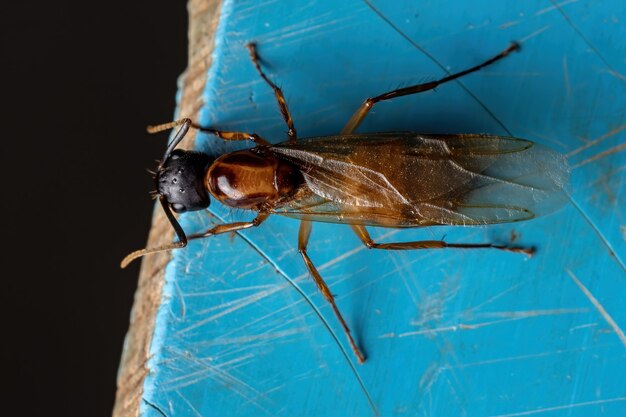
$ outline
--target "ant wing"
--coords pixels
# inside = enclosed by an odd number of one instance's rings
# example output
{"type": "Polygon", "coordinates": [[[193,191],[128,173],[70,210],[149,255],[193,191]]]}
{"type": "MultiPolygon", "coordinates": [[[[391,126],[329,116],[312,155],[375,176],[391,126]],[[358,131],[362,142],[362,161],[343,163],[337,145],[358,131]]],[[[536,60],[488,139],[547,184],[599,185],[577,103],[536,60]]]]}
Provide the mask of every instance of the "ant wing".
{"type": "MultiPolygon", "coordinates": [[[[567,198],[563,190],[567,185],[569,169],[562,155],[526,140],[504,137],[481,135],[425,135],[407,132],[350,135],[303,139],[294,144],[279,144],[272,147],[272,152],[298,166],[303,174],[307,189],[321,199],[307,210],[323,211],[324,217],[341,214],[342,222],[402,227],[437,224],[468,225],[488,224],[526,220],[551,211],[560,206],[567,198]]],[[[300,209],[284,207],[280,210],[295,217],[300,209]]]]}
{"type": "Polygon", "coordinates": [[[413,216],[406,216],[400,211],[390,209],[373,207],[362,207],[339,203],[322,197],[312,192],[308,187],[304,186],[295,197],[285,204],[273,208],[272,213],[296,219],[330,223],[356,224],[386,227],[414,227],[422,225],[435,224],[431,222],[417,223],[418,219],[413,216]]]}

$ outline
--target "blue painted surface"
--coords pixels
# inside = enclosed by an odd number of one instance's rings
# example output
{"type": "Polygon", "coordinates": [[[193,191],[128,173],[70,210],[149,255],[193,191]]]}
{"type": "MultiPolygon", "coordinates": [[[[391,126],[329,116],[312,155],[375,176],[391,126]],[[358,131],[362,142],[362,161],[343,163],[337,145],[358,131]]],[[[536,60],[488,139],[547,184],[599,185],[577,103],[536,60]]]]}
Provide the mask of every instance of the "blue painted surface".
{"type": "MultiPolygon", "coordinates": [[[[309,253],[337,297],[339,306],[369,357],[366,364],[357,368],[382,416],[626,416],[626,307],[626,210],[626,100],[626,3],[579,0],[554,3],[547,1],[504,2],[400,1],[356,1],[224,2],[213,66],[210,71],[201,123],[223,129],[251,131],[278,142],[287,137],[272,93],[255,72],[244,45],[255,40],[270,76],[284,89],[300,137],[337,133],[364,98],[402,86],[440,77],[478,63],[505,48],[511,40],[521,41],[523,50],[492,67],[432,92],[377,105],[359,131],[410,130],[425,132],[487,132],[529,138],[566,154],[573,168],[571,202],[557,213],[525,223],[479,228],[438,227],[420,230],[371,230],[373,236],[389,241],[447,238],[449,242],[510,242],[538,247],[534,258],[494,251],[423,251],[398,253],[366,250],[346,226],[315,224],[309,253]]],[[[195,242],[186,250],[178,251],[169,265],[144,393],[142,416],[368,416],[374,414],[337,345],[303,298],[284,279],[293,278],[318,306],[346,347],[345,339],[333,314],[311,281],[296,251],[298,221],[273,217],[257,230],[195,242]]],[[[253,218],[251,214],[230,210],[213,203],[209,212],[181,216],[186,231],[206,229],[214,223],[253,218]]],[[[203,136],[197,147],[219,155],[234,147],[203,136]]]]}

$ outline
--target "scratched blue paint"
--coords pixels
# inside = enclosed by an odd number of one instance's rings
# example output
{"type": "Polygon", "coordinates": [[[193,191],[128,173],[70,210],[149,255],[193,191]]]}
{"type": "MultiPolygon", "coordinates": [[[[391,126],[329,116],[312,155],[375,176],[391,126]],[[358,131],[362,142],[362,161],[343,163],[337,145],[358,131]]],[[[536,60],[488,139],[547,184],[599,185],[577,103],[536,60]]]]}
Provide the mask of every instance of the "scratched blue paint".
{"type": "MultiPolygon", "coordinates": [[[[315,224],[309,250],[369,359],[358,370],[381,416],[626,416],[626,310],[623,303],[626,292],[626,149],[626,3],[619,1],[510,2],[396,1],[299,1],[224,1],[200,122],[227,130],[253,131],[273,141],[285,140],[285,129],[272,93],[256,74],[243,45],[255,40],[270,76],[284,89],[300,137],[337,133],[364,98],[412,83],[433,79],[478,63],[505,48],[511,40],[521,41],[523,50],[492,67],[431,92],[378,105],[359,131],[406,130],[453,133],[466,132],[511,133],[549,146],[567,155],[573,168],[571,202],[556,213],[530,222],[481,228],[434,228],[404,231],[372,230],[372,235],[388,240],[446,239],[451,242],[508,242],[515,235],[517,244],[537,246],[538,254],[532,258],[493,251],[425,251],[396,253],[365,250],[346,226],[315,224]]],[[[273,217],[258,229],[192,243],[187,250],[178,251],[169,265],[144,389],[143,416],[365,416],[374,415],[337,345],[317,317],[284,277],[293,278],[324,314],[344,346],[348,346],[334,316],[310,280],[296,251],[297,221],[273,217]]],[[[209,212],[181,216],[186,231],[206,229],[215,223],[251,218],[251,214],[230,210],[213,202],[209,212]]],[[[196,146],[217,155],[236,147],[203,136],[196,146]]]]}

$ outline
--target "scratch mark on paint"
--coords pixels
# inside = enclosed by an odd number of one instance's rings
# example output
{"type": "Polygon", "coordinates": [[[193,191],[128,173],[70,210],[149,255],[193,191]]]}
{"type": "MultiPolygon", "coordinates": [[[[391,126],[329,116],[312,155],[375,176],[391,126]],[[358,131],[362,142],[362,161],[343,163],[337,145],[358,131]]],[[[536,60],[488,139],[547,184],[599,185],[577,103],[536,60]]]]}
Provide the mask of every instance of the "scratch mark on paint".
{"type": "MultiPolygon", "coordinates": [[[[422,305],[419,301],[418,298],[410,285],[405,274],[401,273],[399,275],[402,282],[406,290],[410,297],[412,302],[418,311],[420,309],[422,305]]],[[[403,266],[399,264],[398,259],[399,258],[393,257],[392,262],[395,266],[394,270],[400,270],[403,266]]]]}
{"type": "MultiPolygon", "coordinates": [[[[359,286],[353,288],[347,292],[340,294],[342,295],[337,295],[336,300],[341,300],[344,298],[349,298],[353,295],[375,284],[381,280],[380,278],[377,279],[369,280],[359,286]]],[[[345,279],[349,279],[355,276],[360,276],[366,273],[367,267],[363,268],[356,270],[352,271],[352,274],[347,274],[345,279]]]]}
{"type": "MultiPolygon", "coordinates": [[[[248,320],[240,326],[234,328],[221,334],[221,338],[235,333],[244,331],[248,328],[254,327],[258,324],[268,324],[274,317],[278,316],[284,318],[283,312],[295,306],[304,302],[304,300],[300,299],[288,305],[286,305],[278,309],[275,309],[269,313],[264,315],[258,316],[253,320],[248,320]]],[[[274,322],[281,325],[285,325],[290,323],[296,319],[298,319],[298,317],[291,320],[275,320],[274,322]]],[[[314,313],[307,310],[307,312],[314,313]]]]}
{"type": "MultiPolygon", "coordinates": [[[[256,355],[261,353],[264,347],[269,344],[265,341],[258,343],[251,343],[244,345],[230,345],[220,346],[219,349],[214,350],[207,356],[198,357],[199,360],[208,361],[223,361],[221,365],[223,367],[227,366],[231,371],[237,369],[241,366],[258,359],[256,355]],[[225,359],[233,357],[233,359],[227,360],[225,359]],[[255,354],[250,354],[250,352],[255,352],[255,354]]],[[[200,343],[191,345],[192,347],[199,347],[200,343]]],[[[282,343],[278,342],[277,345],[282,343]]]]}
{"type": "Polygon", "coordinates": [[[492,71],[487,72],[483,72],[482,75],[484,77],[504,77],[509,78],[518,77],[522,78],[537,77],[541,77],[545,75],[545,72],[535,71],[526,71],[528,72],[520,71],[510,71],[504,72],[492,71]]]}
{"type": "Polygon", "coordinates": [[[236,301],[230,301],[217,306],[213,306],[209,309],[205,310],[200,313],[205,313],[211,310],[219,309],[225,306],[231,306],[217,313],[197,321],[186,327],[179,330],[176,334],[180,336],[188,332],[204,325],[224,316],[239,310],[251,304],[255,303],[284,288],[284,286],[271,290],[261,291],[246,297],[243,297],[236,301]]]}
{"type": "Polygon", "coordinates": [[[176,394],[180,397],[183,402],[187,404],[187,405],[194,414],[198,417],[203,417],[202,415],[193,405],[181,392],[177,391],[176,390],[176,394]]]}
{"type": "Polygon", "coordinates": [[[555,315],[568,314],[585,313],[590,310],[587,308],[573,308],[571,309],[551,309],[541,310],[519,311],[495,312],[489,312],[481,313],[479,317],[494,317],[517,318],[538,317],[536,316],[555,315]]]}
{"type": "Polygon", "coordinates": [[[623,81],[626,81],[626,76],[622,75],[622,74],[617,72],[613,70],[607,70],[608,73],[613,76],[623,81]]]}
{"type": "Polygon", "coordinates": [[[238,337],[224,338],[220,337],[210,341],[201,343],[202,347],[222,345],[227,345],[231,344],[236,345],[247,344],[251,342],[271,340],[274,341],[281,338],[305,332],[306,328],[292,328],[286,330],[274,332],[267,332],[255,335],[249,335],[238,337]]]}
{"type": "Polygon", "coordinates": [[[533,410],[514,413],[506,414],[502,414],[491,416],[492,417],[513,417],[529,415],[548,412],[573,408],[589,406],[594,405],[605,404],[615,402],[626,401],[626,397],[616,397],[618,398],[604,399],[598,400],[585,402],[573,403],[565,405],[549,407],[542,408],[533,410]]]}
{"type": "Polygon", "coordinates": [[[575,169],[602,158],[612,154],[620,152],[626,149],[626,143],[618,145],[607,150],[599,153],[591,157],[586,159],[579,163],[573,166],[572,169],[575,169]]]}
{"type": "Polygon", "coordinates": [[[322,33],[327,36],[331,33],[343,30],[351,27],[356,26],[356,22],[351,24],[347,22],[351,19],[337,19],[337,20],[302,28],[294,29],[293,31],[280,33],[273,37],[263,38],[259,39],[265,44],[270,44],[282,47],[293,42],[301,42],[305,39],[312,40],[321,36],[322,33]]]}
{"type": "MultiPolygon", "coordinates": [[[[464,324],[457,324],[459,325],[454,325],[435,328],[402,333],[398,334],[390,333],[379,336],[379,338],[383,338],[396,337],[400,338],[425,334],[433,335],[437,333],[455,331],[464,329],[468,329],[471,327],[464,324]]],[[[490,323],[483,323],[483,325],[494,324],[496,323],[491,321],[490,323]]],[[[500,322],[509,320],[501,320],[500,322]]]]}
{"type": "Polygon", "coordinates": [[[575,275],[572,271],[568,269],[567,272],[571,279],[572,279],[594,306],[605,320],[611,327],[621,341],[626,348],[626,336],[623,331],[618,325],[615,321],[608,313],[601,304],[593,295],[575,275]]]}
{"type": "Polygon", "coordinates": [[[583,210],[577,201],[573,199],[571,195],[567,194],[569,199],[578,212],[583,218],[590,226],[610,253],[614,255],[613,260],[614,258],[623,271],[626,271],[626,265],[615,250],[614,251],[610,241],[608,241],[606,237],[594,222],[589,216],[587,212],[583,210]]]}
{"type": "MultiPolygon", "coordinates": [[[[608,183],[615,177],[623,171],[626,171],[626,165],[620,167],[611,169],[602,173],[601,175],[593,181],[589,181],[578,189],[578,192],[582,195],[588,195],[583,192],[593,192],[597,189],[602,187],[608,195],[613,201],[617,198],[614,194],[614,190],[609,188],[608,183]]],[[[616,212],[619,222],[623,217],[620,212],[616,212]]],[[[616,181],[621,184],[623,182],[621,177],[619,178],[615,178],[616,181]]]]}
{"type": "Polygon", "coordinates": [[[267,8],[275,4],[279,0],[272,0],[268,1],[260,1],[250,2],[250,7],[246,2],[241,2],[241,8],[237,10],[239,14],[251,15],[255,14],[258,15],[260,10],[267,8]]]}
{"type": "Polygon", "coordinates": [[[250,353],[243,355],[231,360],[220,363],[216,365],[212,363],[213,359],[203,359],[190,356],[189,354],[177,352],[175,353],[180,360],[190,362],[197,367],[201,367],[200,369],[169,379],[163,382],[162,387],[169,391],[174,391],[197,383],[207,378],[211,378],[228,384],[232,387],[239,386],[255,393],[259,393],[252,386],[234,377],[222,368],[228,368],[237,363],[248,360],[254,356],[250,353]]]}
{"type": "Polygon", "coordinates": [[[425,334],[428,335],[433,335],[437,333],[458,331],[459,330],[475,330],[484,327],[535,317],[551,315],[585,313],[588,309],[555,309],[553,310],[537,310],[513,312],[490,313],[494,316],[507,317],[503,319],[476,323],[462,323],[434,328],[417,330],[396,335],[387,334],[379,336],[380,338],[399,337],[397,338],[407,337],[425,334]]]}
{"type": "Polygon", "coordinates": [[[564,84],[566,92],[567,98],[571,97],[572,90],[571,87],[570,79],[567,61],[567,56],[563,55],[563,64],[564,84]]]}
{"type": "Polygon", "coordinates": [[[543,27],[520,39],[518,42],[521,43],[523,43],[539,35],[550,28],[551,26],[552,25],[547,25],[543,27]]]}
{"type": "Polygon", "coordinates": [[[577,330],[583,329],[586,328],[594,327],[598,326],[598,323],[589,323],[587,324],[575,326],[569,329],[569,332],[572,333],[577,330]]]}
{"type": "MultiPolygon", "coordinates": [[[[297,316],[290,320],[285,320],[283,312],[293,308],[303,302],[305,300],[299,299],[278,309],[273,310],[267,314],[258,316],[253,320],[248,320],[240,326],[221,334],[222,337],[230,335],[234,333],[241,332],[247,328],[255,326],[259,324],[263,325],[272,321],[280,326],[273,326],[274,330],[289,324],[293,322],[298,321],[315,313],[312,311],[307,309],[304,313],[300,312],[297,316]],[[278,316],[280,319],[273,319],[278,316]]],[[[295,279],[296,282],[299,282],[307,277],[307,274],[304,274],[295,279]]],[[[337,297],[337,301],[339,301],[344,297],[343,296],[337,297]]],[[[267,327],[272,327],[268,325],[267,327]]]]}
{"type": "Polygon", "coordinates": [[[486,305],[492,303],[492,302],[497,300],[507,294],[517,289],[523,285],[525,283],[519,283],[489,298],[481,303],[474,306],[469,309],[466,310],[466,312],[469,312],[477,310],[486,305]]]}
{"type": "Polygon", "coordinates": [[[422,393],[429,392],[432,386],[437,380],[444,370],[446,370],[449,368],[446,366],[441,366],[437,364],[431,364],[424,372],[419,382],[419,388],[422,393]]]}
{"type": "Polygon", "coordinates": [[[579,153],[580,152],[591,147],[620,132],[626,129],[626,124],[624,124],[604,134],[599,137],[588,142],[584,145],[564,155],[568,158],[579,153]]]}
{"type": "Polygon", "coordinates": [[[265,391],[265,395],[268,395],[274,392],[277,392],[289,386],[286,384],[280,384],[268,389],[265,391]]]}
{"type": "Polygon", "coordinates": [[[554,0],[550,0],[553,5],[559,12],[568,24],[576,33],[583,41],[605,65],[609,71],[616,72],[610,64],[604,57],[596,47],[585,37],[581,30],[577,27],[569,16],[565,13],[560,4],[556,3],[554,0]]]}
{"type": "Polygon", "coordinates": [[[180,303],[180,317],[183,321],[184,320],[186,311],[186,307],[185,298],[178,281],[174,281],[174,285],[176,294],[180,303]]]}
{"type": "Polygon", "coordinates": [[[422,327],[426,325],[426,323],[439,323],[442,319],[444,315],[444,310],[447,303],[451,300],[455,298],[458,293],[460,285],[459,284],[460,278],[458,275],[443,281],[439,291],[423,296],[419,303],[418,308],[420,317],[418,321],[412,321],[411,324],[415,326],[422,327]]]}
{"type": "Polygon", "coordinates": [[[264,262],[263,261],[260,265],[254,268],[247,268],[244,272],[240,273],[236,278],[235,276],[235,280],[238,280],[244,277],[263,269],[269,265],[264,262]]]}
{"type": "Polygon", "coordinates": [[[623,240],[626,241],[626,226],[622,225],[621,224],[620,228],[623,240]]]}
{"type": "Polygon", "coordinates": [[[514,20],[516,21],[512,21],[506,22],[499,26],[500,29],[505,29],[512,26],[516,25],[521,22],[518,20],[514,20]]]}
{"type": "MultiPolygon", "coordinates": [[[[431,254],[425,251],[421,254],[417,253],[401,264],[394,263],[394,268],[388,270],[383,274],[379,277],[383,278],[397,277],[399,273],[401,274],[406,272],[407,270],[411,270],[414,264],[419,264],[427,258],[432,257],[431,254]]],[[[437,265],[431,264],[430,267],[433,267],[437,265]]],[[[395,256],[390,259],[395,259],[395,256]]]]}
{"type": "MultiPolygon", "coordinates": [[[[196,358],[191,358],[192,362],[203,367],[202,370],[190,373],[170,380],[165,382],[164,387],[169,391],[175,391],[187,386],[195,384],[207,378],[211,378],[217,382],[228,386],[229,390],[237,394],[243,398],[248,402],[267,414],[272,416],[272,413],[258,403],[254,401],[254,398],[260,398],[265,399],[264,394],[260,392],[253,387],[226,371],[220,368],[254,357],[251,353],[227,363],[223,363],[217,366],[211,364],[207,361],[203,361],[196,358]],[[248,390],[251,394],[246,394],[243,390],[248,390]],[[170,386],[175,382],[180,382],[174,386],[170,386]]],[[[182,358],[189,358],[189,355],[183,355],[182,358]]]]}
{"type": "Polygon", "coordinates": [[[261,285],[257,285],[245,287],[241,287],[226,289],[215,290],[199,292],[189,293],[183,293],[184,298],[203,297],[210,297],[222,294],[235,293],[240,292],[253,291],[264,290],[276,287],[276,285],[272,284],[265,284],[261,285]]]}
{"type": "Polygon", "coordinates": [[[491,359],[481,361],[462,364],[457,365],[456,368],[462,369],[467,368],[515,361],[523,361],[525,360],[539,358],[556,355],[562,355],[568,353],[574,353],[583,352],[592,349],[597,349],[601,347],[611,347],[614,345],[604,344],[606,345],[585,346],[568,349],[561,349],[532,354],[519,355],[507,357],[491,359]]]}
{"type": "MultiPolygon", "coordinates": [[[[466,403],[466,401],[462,401],[460,397],[457,389],[450,379],[446,378],[445,380],[450,390],[450,392],[456,401],[456,403],[458,407],[462,407],[462,404],[466,403]]],[[[461,413],[461,416],[467,416],[467,412],[464,407],[460,409],[461,413]]],[[[458,386],[458,381],[456,381],[456,382],[458,386]]]]}
{"type": "Polygon", "coordinates": [[[535,13],[535,16],[539,16],[548,12],[555,10],[568,4],[574,3],[578,1],[579,0],[567,0],[557,4],[553,4],[555,5],[540,10],[535,13]]]}

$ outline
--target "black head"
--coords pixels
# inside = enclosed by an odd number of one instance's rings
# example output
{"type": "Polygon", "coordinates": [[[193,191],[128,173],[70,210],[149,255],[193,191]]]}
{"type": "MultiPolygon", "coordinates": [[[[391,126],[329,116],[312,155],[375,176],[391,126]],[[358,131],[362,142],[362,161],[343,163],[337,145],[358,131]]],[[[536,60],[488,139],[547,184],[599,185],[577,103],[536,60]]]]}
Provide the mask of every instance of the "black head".
{"type": "Polygon", "coordinates": [[[200,152],[188,151],[175,149],[185,136],[190,127],[196,127],[189,118],[185,118],[170,123],[148,127],[148,133],[155,133],[178,126],[180,128],[166,150],[161,163],[159,164],[155,178],[159,200],[167,218],[173,227],[178,237],[178,241],[165,245],[153,248],[147,248],[133,252],[125,257],[121,263],[122,269],[133,260],[150,253],[155,253],[185,247],[188,240],[185,233],[172,211],[179,213],[207,208],[210,202],[209,196],[203,185],[205,172],[212,161],[209,156],[200,152]]]}
{"type": "Polygon", "coordinates": [[[133,253],[126,258],[124,262],[129,262],[139,256],[163,250],[187,246],[187,237],[171,210],[179,213],[191,210],[198,210],[208,207],[210,201],[208,195],[203,186],[204,174],[210,162],[210,158],[206,155],[198,152],[179,150],[175,149],[193,125],[190,119],[186,118],[170,123],[153,127],[149,127],[148,132],[154,133],[177,126],[181,126],[172,141],[168,146],[164,154],[162,162],[158,166],[156,177],[156,184],[160,203],[169,221],[177,234],[179,241],[163,247],[156,248],[151,250],[147,249],[133,253]]]}
{"type": "Polygon", "coordinates": [[[188,211],[200,210],[208,207],[210,203],[210,198],[204,186],[204,175],[211,161],[208,155],[200,152],[188,151],[177,149],[171,152],[166,160],[161,164],[156,175],[156,179],[157,193],[164,198],[174,212],[181,213],[188,211]]]}

